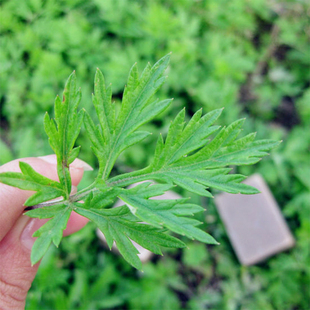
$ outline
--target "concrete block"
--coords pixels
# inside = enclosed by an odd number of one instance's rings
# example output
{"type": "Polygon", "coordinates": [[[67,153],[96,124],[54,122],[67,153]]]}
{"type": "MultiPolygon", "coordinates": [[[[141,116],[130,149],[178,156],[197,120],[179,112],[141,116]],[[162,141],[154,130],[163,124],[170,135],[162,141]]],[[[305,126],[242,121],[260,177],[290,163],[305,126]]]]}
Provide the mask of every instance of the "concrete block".
{"type": "Polygon", "coordinates": [[[232,194],[224,193],[220,194],[215,197],[215,201],[218,211],[225,226],[231,242],[237,256],[241,264],[246,265],[252,265],[258,263],[275,254],[293,247],[295,242],[293,237],[273,196],[264,180],[258,173],[248,178],[244,183],[252,186],[258,189],[262,193],[253,195],[232,194]]]}

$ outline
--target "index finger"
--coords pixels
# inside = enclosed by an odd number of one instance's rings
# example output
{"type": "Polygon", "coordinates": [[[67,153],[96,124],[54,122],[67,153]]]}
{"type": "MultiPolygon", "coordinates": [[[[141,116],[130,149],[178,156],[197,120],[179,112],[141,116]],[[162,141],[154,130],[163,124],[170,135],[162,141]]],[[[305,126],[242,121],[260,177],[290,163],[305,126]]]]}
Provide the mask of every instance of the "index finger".
{"type": "MultiPolygon", "coordinates": [[[[0,184],[0,213],[1,211],[0,224],[1,229],[0,232],[0,241],[4,237],[17,220],[22,214],[24,210],[24,205],[23,205],[27,198],[31,196],[33,192],[21,190],[4,184],[0,184]]],[[[20,172],[19,163],[21,161],[25,162],[32,166],[37,172],[51,179],[58,181],[58,177],[57,172],[56,165],[57,164],[53,164],[53,157],[48,155],[48,161],[41,158],[26,158],[12,161],[0,167],[0,172],[4,172],[8,171],[15,172],[20,172]]],[[[77,185],[82,178],[83,174],[83,170],[80,163],[75,170],[73,164],[73,169],[70,170],[73,185],[77,185]]],[[[56,163],[56,159],[54,162],[56,163]]]]}

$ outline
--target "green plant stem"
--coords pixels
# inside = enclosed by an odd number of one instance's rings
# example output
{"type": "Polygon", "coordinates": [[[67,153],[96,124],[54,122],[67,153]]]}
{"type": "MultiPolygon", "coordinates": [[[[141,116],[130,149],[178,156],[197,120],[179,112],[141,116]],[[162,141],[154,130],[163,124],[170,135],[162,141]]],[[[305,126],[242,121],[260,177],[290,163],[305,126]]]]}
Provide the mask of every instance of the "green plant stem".
{"type": "MultiPolygon", "coordinates": [[[[64,203],[67,201],[72,203],[77,202],[83,200],[86,196],[92,192],[94,193],[95,192],[100,190],[95,187],[97,181],[95,181],[87,187],[78,192],[78,193],[71,195],[68,196],[68,199],[62,199],[60,198],[56,200],[50,201],[45,202],[25,208],[26,211],[38,208],[46,207],[50,206],[59,205],[64,203]]],[[[126,177],[124,174],[125,178],[117,180],[111,182],[107,182],[107,186],[110,187],[117,186],[122,187],[133,183],[134,180],[137,179],[145,178],[146,176],[150,176],[150,173],[148,173],[140,174],[143,170],[145,172],[147,168],[139,171],[140,172],[139,175],[135,176],[126,177]]]]}

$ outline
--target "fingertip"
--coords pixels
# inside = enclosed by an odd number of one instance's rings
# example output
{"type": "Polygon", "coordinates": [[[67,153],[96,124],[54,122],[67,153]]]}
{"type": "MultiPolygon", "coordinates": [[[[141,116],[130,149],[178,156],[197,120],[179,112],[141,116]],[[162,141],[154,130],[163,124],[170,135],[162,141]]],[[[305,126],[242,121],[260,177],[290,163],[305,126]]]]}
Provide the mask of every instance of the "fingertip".
{"type": "MultiPolygon", "coordinates": [[[[70,165],[70,172],[72,181],[72,185],[77,186],[81,180],[83,176],[84,171],[90,171],[94,169],[88,164],[82,160],[81,160],[77,158],[70,165]]],[[[56,166],[57,164],[57,159],[55,153],[51,155],[43,156],[38,158],[48,163],[56,166]]]]}
{"type": "Polygon", "coordinates": [[[84,170],[85,171],[92,171],[93,169],[89,164],[82,160],[78,158],[77,158],[69,165],[72,167],[76,168],[80,168],[84,170]]]}
{"type": "Polygon", "coordinates": [[[77,186],[80,182],[83,176],[84,172],[83,168],[78,168],[70,166],[70,172],[72,184],[73,186],[77,186]]]}
{"type": "Polygon", "coordinates": [[[66,236],[70,235],[78,231],[84,227],[88,222],[89,220],[83,216],[80,215],[74,212],[72,212],[68,221],[66,229],[64,231],[63,235],[66,236]]]}

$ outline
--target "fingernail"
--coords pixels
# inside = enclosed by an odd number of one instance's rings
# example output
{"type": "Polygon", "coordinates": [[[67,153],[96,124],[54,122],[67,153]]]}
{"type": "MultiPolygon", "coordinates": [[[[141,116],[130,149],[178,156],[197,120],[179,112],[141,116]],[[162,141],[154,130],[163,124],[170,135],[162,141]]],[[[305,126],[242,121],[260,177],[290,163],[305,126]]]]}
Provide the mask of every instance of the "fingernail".
{"type": "MultiPolygon", "coordinates": [[[[85,171],[92,171],[93,169],[90,165],[78,158],[74,160],[70,165],[71,168],[83,169],[85,171]]],[[[57,164],[57,159],[55,155],[46,155],[48,156],[37,157],[51,164],[57,164]]]]}
{"type": "Polygon", "coordinates": [[[70,165],[70,167],[76,168],[80,168],[84,170],[85,171],[91,171],[94,169],[91,166],[82,160],[77,158],[77,159],[74,160],[70,165]]]}
{"type": "Polygon", "coordinates": [[[53,154],[53,155],[42,156],[38,157],[40,159],[50,164],[55,164],[55,165],[57,164],[57,160],[56,155],[53,154]]]}
{"type": "Polygon", "coordinates": [[[33,233],[41,227],[47,220],[43,220],[35,218],[31,218],[28,223],[24,229],[20,237],[21,244],[26,248],[30,250],[31,250],[32,247],[36,239],[35,237],[32,237],[33,233]]]}

